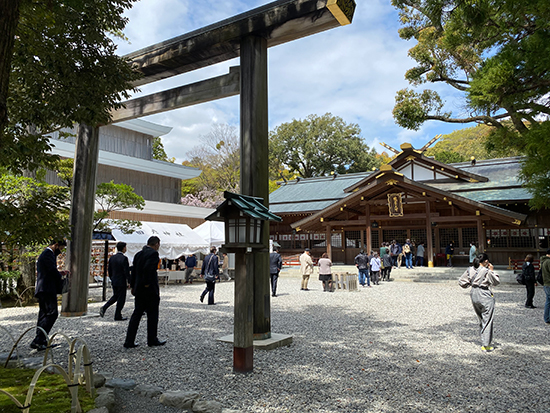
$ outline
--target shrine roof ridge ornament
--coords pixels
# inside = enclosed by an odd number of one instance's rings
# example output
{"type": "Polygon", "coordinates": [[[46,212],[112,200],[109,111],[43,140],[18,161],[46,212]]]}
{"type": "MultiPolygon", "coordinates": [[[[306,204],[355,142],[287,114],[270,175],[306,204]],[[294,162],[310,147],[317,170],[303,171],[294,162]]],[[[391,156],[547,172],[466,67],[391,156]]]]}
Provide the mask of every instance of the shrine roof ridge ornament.
{"type": "Polygon", "coordinates": [[[354,0],[279,0],[177,37],[149,46],[124,56],[144,77],[134,82],[135,87],[141,85],[194,70],[240,56],[240,40],[248,36],[253,35],[265,37],[269,47],[291,41],[339,26],[351,23],[356,5],[354,0]]]}

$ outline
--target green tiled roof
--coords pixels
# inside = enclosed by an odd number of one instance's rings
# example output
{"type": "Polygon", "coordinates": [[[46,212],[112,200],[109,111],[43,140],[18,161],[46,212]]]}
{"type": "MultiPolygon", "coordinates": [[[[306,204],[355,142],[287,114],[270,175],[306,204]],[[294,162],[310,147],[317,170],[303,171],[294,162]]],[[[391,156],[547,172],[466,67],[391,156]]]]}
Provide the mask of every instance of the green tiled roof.
{"type": "MultiPolygon", "coordinates": [[[[521,157],[486,160],[478,161],[474,167],[469,162],[451,164],[455,167],[488,178],[488,182],[446,182],[441,183],[431,182],[422,182],[438,189],[446,191],[480,202],[514,201],[529,200],[531,197],[528,191],[522,187],[519,179],[520,163],[521,157]]],[[[314,212],[322,210],[349,195],[343,190],[369,176],[371,172],[335,176],[303,179],[286,183],[270,195],[270,209],[277,213],[293,213],[314,212]]]]}

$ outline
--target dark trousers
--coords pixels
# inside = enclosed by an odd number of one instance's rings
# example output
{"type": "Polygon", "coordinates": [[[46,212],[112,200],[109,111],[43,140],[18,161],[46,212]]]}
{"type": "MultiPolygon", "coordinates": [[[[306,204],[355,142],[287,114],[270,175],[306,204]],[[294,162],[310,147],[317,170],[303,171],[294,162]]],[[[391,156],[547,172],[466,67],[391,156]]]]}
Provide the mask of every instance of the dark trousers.
{"type": "Polygon", "coordinates": [[[116,302],[117,303],[114,318],[116,320],[122,319],[122,310],[125,304],[126,300],[126,294],[127,288],[122,286],[118,287],[119,286],[113,286],[113,295],[106,303],[103,307],[104,311],[105,311],[112,305],[116,302]]]}
{"type": "MultiPolygon", "coordinates": [[[[39,309],[37,327],[41,327],[49,335],[50,332],[54,324],[58,317],[57,294],[40,293],[37,297],[39,301],[39,309]]],[[[37,329],[36,336],[33,342],[37,344],[47,344],[47,339],[43,332],[39,329],[37,329]]]]}
{"type": "Polygon", "coordinates": [[[424,257],[422,256],[417,256],[416,259],[416,266],[423,266],[424,261],[424,257]]]}
{"type": "Polygon", "coordinates": [[[278,273],[271,273],[270,275],[271,281],[271,285],[272,295],[276,295],[277,284],[278,280],[278,273]]]}
{"type": "Polygon", "coordinates": [[[147,313],[147,340],[148,344],[156,343],[157,337],[160,296],[151,293],[147,294],[142,293],[135,296],[135,307],[129,322],[125,343],[129,345],[134,344],[141,319],[144,313],[147,313]]]}
{"type": "Polygon", "coordinates": [[[526,306],[533,306],[533,300],[535,293],[535,283],[533,282],[526,282],[525,287],[526,285],[527,295],[527,299],[525,305],[526,306]]]}
{"type": "Polygon", "coordinates": [[[210,305],[214,304],[214,295],[215,285],[215,281],[211,282],[206,281],[206,287],[202,294],[201,295],[201,300],[205,298],[204,297],[208,292],[208,304],[210,305]]]}

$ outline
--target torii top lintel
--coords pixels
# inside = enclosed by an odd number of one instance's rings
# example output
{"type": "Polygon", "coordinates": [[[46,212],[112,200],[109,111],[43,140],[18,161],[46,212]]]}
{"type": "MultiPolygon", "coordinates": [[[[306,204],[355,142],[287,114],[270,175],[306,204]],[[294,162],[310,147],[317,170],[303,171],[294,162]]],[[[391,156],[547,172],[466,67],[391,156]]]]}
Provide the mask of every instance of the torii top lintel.
{"type": "Polygon", "coordinates": [[[180,36],[142,49],[125,56],[144,76],[133,84],[138,86],[228,60],[240,56],[240,40],[251,35],[261,36],[267,39],[268,47],[274,46],[336,27],[351,23],[356,6],[354,0],[279,0],[247,12],[180,36]]]}

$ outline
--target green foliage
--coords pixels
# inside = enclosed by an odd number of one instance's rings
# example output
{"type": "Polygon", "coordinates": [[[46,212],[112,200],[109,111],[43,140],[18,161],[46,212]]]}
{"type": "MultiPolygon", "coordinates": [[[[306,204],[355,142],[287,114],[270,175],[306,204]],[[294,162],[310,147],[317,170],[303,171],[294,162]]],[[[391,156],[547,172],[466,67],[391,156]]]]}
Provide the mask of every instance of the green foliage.
{"type": "Polygon", "coordinates": [[[116,184],[112,181],[107,183],[100,183],[96,190],[96,202],[100,207],[99,211],[94,212],[94,231],[103,231],[114,225],[122,231],[126,233],[132,233],[140,224],[140,222],[131,220],[106,221],[111,212],[118,211],[128,208],[135,208],[139,210],[143,209],[145,202],[143,198],[135,193],[133,188],[129,185],[123,184],[116,184]]]}
{"type": "MultiPolygon", "coordinates": [[[[479,160],[505,157],[518,156],[519,152],[508,145],[489,145],[494,134],[494,128],[484,125],[476,125],[478,126],[456,130],[449,134],[442,136],[436,144],[424,153],[428,156],[434,156],[436,160],[446,163],[469,161],[472,157],[479,160]]],[[[508,129],[502,129],[502,131],[508,131],[508,129]]]]}
{"type": "Polygon", "coordinates": [[[450,122],[479,122],[500,128],[510,128],[522,134],[527,133],[527,125],[536,123],[537,115],[550,114],[550,103],[546,97],[550,91],[550,3],[546,0],[484,0],[475,2],[426,0],[393,0],[392,4],[399,9],[403,27],[399,32],[401,37],[408,40],[416,40],[416,44],[408,53],[418,64],[407,72],[406,77],[412,85],[417,86],[426,83],[444,83],[463,94],[466,110],[464,116],[453,117],[451,113],[441,113],[442,101],[436,92],[425,90],[421,93],[406,90],[398,91],[394,113],[396,121],[405,128],[418,129],[423,122],[432,119],[450,122]],[[507,125],[502,123],[506,119],[513,121],[507,125]]]}
{"type": "Polygon", "coordinates": [[[7,106],[9,119],[7,127],[0,131],[3,153],[0,163],[15,172],[27,168],[33,170],[42,165],[51,166],[52,156],[45,153],[49,146],[44,134],[63,127],[72,127],[74,123],[83,123],[94,126],[109,123],[111,109],[119,107],[122,100],[129,97],[128,90],[132,90],[131,82],[138,77],[125,60],[115,54],[116,47],[109,35],[119,33],[127,23],[122,13],[131,6],[134,0],[67,0],[48,2],[24,0],[21,5],[12,59],[7,106]]]}
{"type": "Polygon", "coordinates": [[[38,182],[31,178],[19,177],[4,173],[0,178],[0,197],[3,201],[0,205],[0,241],[10,248],[19,245],[32,245],[46,242],[53,238],[61,238],[69,234],[68,221],[69,199],[69,192],[67,188],[38,182]]]}
{"type": "MultiPolygon", "coordinates": [[[[94,231],[105,231],[109,228],[115,227],[126,233],[132,233],[136,227],[140,225],[140,221],[128,220],[120,220],[112,221],[107,219],[111,212],[118,211],[128,208],[134,208],[142,210],[145,203],[144,198],[136,194],[131,186],[124,184],[116,184],[112,181],[107,183],[100,183],[96,189],[96,203],[100,206],[99,210],[94,212],[94,231]]],[[[55,169],[60,179],[70,188],[72,187],[74,159],[63,159],[55,163],[55,169]]]]}
{"type": "Polygon", "coordinates": [[[522,165],[521,176],[524,184],[533,196],[530,202],[531,206],[536,209],[547,209],[550,204],[550,123],[546,122],[542,124],[534,126],[526,138],[524,148],[526,155],[522,165]]]}
{"type": "Polygon", "coordinates": [[[296,173],[305,178],[309,177],[329,175],[332,171],[341,174],[370,170],[379,165],[375,150],[368,147],[360,136],[361,130],[357,124],[348,124],[340,117],[328,113],[322,116],[310,115],[305,120],[294,120],[289,123],[284,123],[275,128],[270,134],[270,168],[272,172],[287,169],[292,173],[296,173]]]}
{"type": "MultiPolygon", "coordinates": [[[[69,413],[71,410],[71,397],[66,383],[62,376],[57,374],[50,374],[45,372],[40,377],[36,385],[32,400],[32,405],[31,412],[36,411],[42,413],[69,413]]],[[[31,369],[6,369],[0,366],[0,388],[10,393],[15,397],[23,404],[35,371],[31,369]]],[[[86,392],[83,386],[79,386],[79,399],[83,413],[94,409],[95,405],[93,398],[86,392]]],[[[7,413],[14,413],[22,411],[5,395],[0,393],[0,411],[7,413]]]]}
{"type": "Polygon", "coordinates": [[[153,140],[152,149],[152,153],[153,159],[159,160],[167,162],[173,163],[175,162],[175,158],[168,158],[168,157],[165,151],[164,146],[160,137],[154,137],[153,140]]]}

